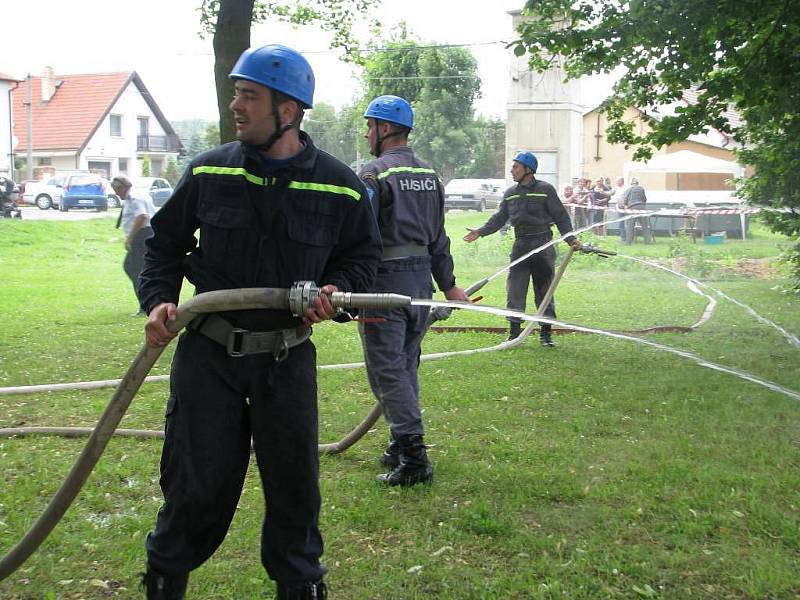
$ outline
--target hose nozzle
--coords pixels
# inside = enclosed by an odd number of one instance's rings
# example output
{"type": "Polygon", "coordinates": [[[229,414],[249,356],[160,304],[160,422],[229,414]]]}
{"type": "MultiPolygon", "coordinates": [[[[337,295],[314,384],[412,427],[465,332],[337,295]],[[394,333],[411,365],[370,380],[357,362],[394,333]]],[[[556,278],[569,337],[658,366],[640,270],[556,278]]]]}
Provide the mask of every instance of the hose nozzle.
{"type": "Polygon", "coordinates": [[[603,258],[607,258],[612,255],[616,255],[618,253],[615,251],[602,249],[595,246],[587,243],[588,244],[582,244],[579,250],[583,253],[588,254],[592,253],[598,255],[603,258]]]}
{"type": "Polygon", "coordinates": [[[410,305],[412,300],[410,296],[393,293],[365,293],[335,292],[331,294],[331,302],[335,308],[340,308],[346,310],[352,308],[381,310],[401,307],[410,305]]]}
{"type": "MultiPolygon", "coordinates": [[[[331,302],[334,307],[341,310],[356,309],[374,309],[378,310],[410,306],[412,298],[408,296],[392,293],[367,293],[335,292],[330,295],[331,302]]],[[[288,291],[288,298],[289,308],[294,316],[302,316],[307,308],[313,305],[320,294],[320,289],[313,281],[298,281],[288,291]]]]}

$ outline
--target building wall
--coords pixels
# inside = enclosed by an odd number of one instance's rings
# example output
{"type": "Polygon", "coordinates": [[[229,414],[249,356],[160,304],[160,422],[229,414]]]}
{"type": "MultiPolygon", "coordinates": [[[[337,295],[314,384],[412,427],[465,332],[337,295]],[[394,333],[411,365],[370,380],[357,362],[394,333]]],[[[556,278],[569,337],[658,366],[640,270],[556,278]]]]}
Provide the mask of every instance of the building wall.
{"type": "MultiPolygon", "coordinates": [[[[580,135],[582,108],[580,104],[580,84],[575,81],[563,82],[566,78],[563,70],[557,60],[555,67],[543,74],[534,72],[529,69],[526,56],[512,58],[506,134],[506,164],[510,166],[513,156],[521,150],[528,150],[537,155],[546,155],[540,163],[555,165],[555,173],[540,173],[542,179],[548,180],[559,188],[581,172],[582,148],[580,135]]],[[[520,11],[511,11],[514,31],[523,18],[520,11]]]]}
{"type": "Polygon", "coordinates": [[[11,162],[10,156],[12,145],[12,141],[10,128],[11,124],[11,118],[9,100],[9,90],[14,87],[15,82],[0,80],[0,173],[7,173],[13,175],[13,165],[11,162]]]}
{"type": "MultiPolygon", "coordinates": [[[[623,175],[625,162],[632,161],[635,148],[626,149],[623,145],[608,144],[606,131],[608,124],[607,116],[593,110],[583,116],[582,144],[584,161],[581,170],[583,176],[594,180],[600,177],[609,177],[613,183],[616,178],[623,175]]],[[[730,190],[734,187],[727,183],[731,176],[720,174],[675,174],[647,173],[636,176],[644,188],[652,190],[730,190]]],[[[735,161],[732,151],[688,140],[662,148],[654,153],[654,156],[687,150],[728,161],[735,161]]],[[[639,110],[628,107],[623,119],[635,123],[636,134],[644,134],[649,129],[639,110]]]]}
{"type": "MultiPolygon", "coordinates": [[[[79,169],[89,169],[89,163],[109,163],[111,177],[121,172],[120,159],[127,163],[124,173],[131,176],[141,176],[142,159],[146,156],[150,158],[152,167],[159,165],[163,168],[169,159],[177,160],[177,152],[137,152],[137,137],[139,133],[138,117],[147,117],[149,124],[149,135],[154,136],[162,136],[166,135],[158,120],[141,95],[135,85],[130,84],[118,99],[92,137],[79,158],[79,169]],[[121,136],[111,136],[111,115],[121,115],[121,136]]],[[[154,169],[153,175],[161,174],[158,169],[154,169]]]]}

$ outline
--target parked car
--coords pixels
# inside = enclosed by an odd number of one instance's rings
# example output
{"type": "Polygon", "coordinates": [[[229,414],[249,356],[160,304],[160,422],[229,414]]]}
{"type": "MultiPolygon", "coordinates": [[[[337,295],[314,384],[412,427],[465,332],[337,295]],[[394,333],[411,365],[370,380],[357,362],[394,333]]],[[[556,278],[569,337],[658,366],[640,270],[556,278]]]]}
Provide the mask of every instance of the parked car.
{"type": "Polygon", "coordinates": [[[502,190],[489,180],[475,179],[452,179],[445,187],[445,211],[458,208],[465,209],[472,209],[482,212],[488,208],[496,208],[502,196],[502,190]]]}
{"type": "Polygon", "coordinates": [[[60,174],[38,182],[27,182],[23,194],[23,202],[26,204],[36,205],[41,210],[47,210],[58,206],[62,193],[65,174],[60,174]]]}
{"type": "MultiPolygon", "coordinates": [[[[29,185],[33,187],[42,183],[38,180],[24,180],[18,184],[19,190],[19,203],[24,204],[25,201],[24,197],[26,189],[29,185]]],[[[33,200],[29,203],[33,204],[33,200]]]]}
{"type": "Polygon", "coordinates": [[[503,195],[508,187],[506,180],[502,179],[490,179],[488,180],[495,188],[495,189],[499,194],[501,200],[503,195]]]}
{"type": "Polygon", "coordinates": [[[150,194],[154,205],[158,207],[162,206],[169,198],[172,195],[173,189],[170,183],[165,179],[157,177],[138,177],[130,179],[134,187],[146,191],[150,194]]]}
{"type": "Polygon", "coordinates": [[[108,210],[108,197],[106,188],[101,176],[93,174],[74,174],[66,176],[63,183],[62,194],[60,201],[60,211],[65,212],[71,209],[80,208],[92,208],[100,212],[108,210]]]}

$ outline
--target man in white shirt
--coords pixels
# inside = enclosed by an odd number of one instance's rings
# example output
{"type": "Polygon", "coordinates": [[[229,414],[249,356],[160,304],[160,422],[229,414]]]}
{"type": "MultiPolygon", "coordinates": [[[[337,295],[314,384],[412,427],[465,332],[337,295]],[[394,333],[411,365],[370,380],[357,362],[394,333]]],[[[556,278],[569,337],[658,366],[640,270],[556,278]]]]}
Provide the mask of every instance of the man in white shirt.
{"type": "MultiPolygon", "coordinates": [[[[120,217],[117,223],[117,228],[121,225],[125,238],[125,247],[127,251],[123,265],[124,270],[131,281],[136,293],[138,282],[138,277],[143,265],[143,260],[146,248],[145,243],[148,238],[152,237],[153,231],[150,225],[150,218],[156,212],[150,194],[143,193],[131,194],[132,184],[127,177],[118,174],[110,184],[122,202],[120,217]]],[[[137,314],[144,315],[141,309],[137,314]]]]}

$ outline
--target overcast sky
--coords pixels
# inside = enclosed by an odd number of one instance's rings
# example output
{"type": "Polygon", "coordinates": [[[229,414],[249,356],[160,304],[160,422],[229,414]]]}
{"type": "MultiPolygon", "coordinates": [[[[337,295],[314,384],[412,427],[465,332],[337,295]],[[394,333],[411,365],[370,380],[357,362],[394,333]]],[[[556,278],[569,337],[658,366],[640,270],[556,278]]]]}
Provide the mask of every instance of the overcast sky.
{"type": "MultiPolygon", "coordinates": [[[[210,39],[199,39],[199,0],[82,0],[75,2],[60,0],[14,1],[11,23],[7,22],[0,37],[0,72],[21,78],[28,74],[39,75],[45,65],[52,66],[56,74],[68,74],[136,70],[169,120],[196,118],[216,121],[217,113],[213,75],[213,52],[210,39]]],[[[387,26],[405,19],[411,31],[425,42],[468,44],[479,63],[479,75],[483,81],[482,98],[476,104],[477,113],[505,118],[511,54],[501,42],[513,39],[509,10],[522,8],[523,0],[385,0],[375,16],[387,26]]],[[[253,27],[251,44],[281,43],[302,51],[313,65],[317,81],[315,101],[327,102],[339,107],[350,102],[360,91],[352,69],[340,61],[337,54],[329,50],[328,37],[312,28],[295,29],[279,24],[253,27]]]]}

